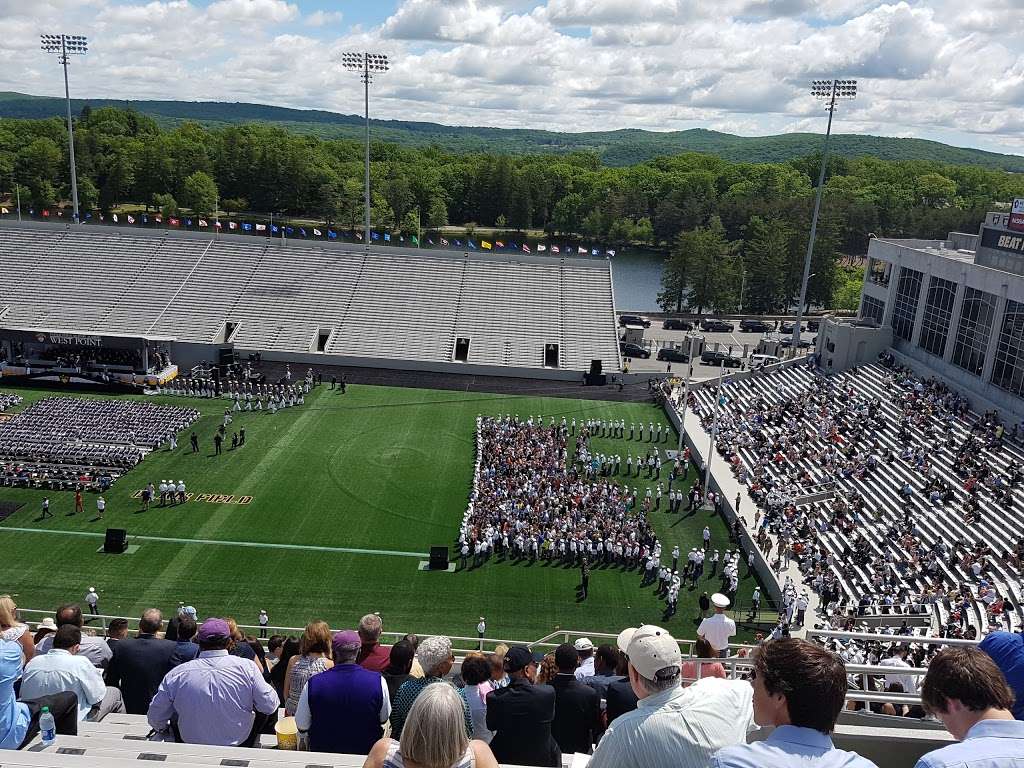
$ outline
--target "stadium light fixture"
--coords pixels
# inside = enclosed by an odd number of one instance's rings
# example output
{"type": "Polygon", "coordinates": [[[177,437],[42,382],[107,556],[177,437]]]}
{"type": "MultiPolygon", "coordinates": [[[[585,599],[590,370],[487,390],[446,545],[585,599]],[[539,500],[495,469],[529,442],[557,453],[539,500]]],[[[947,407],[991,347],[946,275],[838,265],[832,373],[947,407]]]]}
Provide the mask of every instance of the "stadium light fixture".
{"type": "Polygon", "coordinates": [[[68,79],[68,64],[70,55],[85,55],[88,50],[88,42],[86,36],[76,35],[54,34],[42,34],[40,37],[42,50],[48,53],[54,53],[63,67],[66,101],[70,168],[74,224],[81,223],[79,208],[72,116],[68,79]]]}
{"type": "Polygon", "coordinates": [[[810,231],[803,272],[800,294],[793,331],[791,350],[793,357],[798,353],[804,309],[810,276],[810,270],[817,224],[824,185],[832,123],[838,100],[853,100],[857,94],[857,80],[814,80],[811,89],[811,95],[826,102],[825,108],[829,114],[810,231]]]}
{"type": "Polygon", "coordinates": [[[387,72],[390,67],[388,56],[384,54],[365,52],[346,52],[341,54],[340,62],[343,68],[349,71],[359,72],[364,86],[365,126],[365,180],[364,243],[366,251],[370,251],[371,233],[370,149],[369,100],[369,87],[374,74],[387,72]]]}

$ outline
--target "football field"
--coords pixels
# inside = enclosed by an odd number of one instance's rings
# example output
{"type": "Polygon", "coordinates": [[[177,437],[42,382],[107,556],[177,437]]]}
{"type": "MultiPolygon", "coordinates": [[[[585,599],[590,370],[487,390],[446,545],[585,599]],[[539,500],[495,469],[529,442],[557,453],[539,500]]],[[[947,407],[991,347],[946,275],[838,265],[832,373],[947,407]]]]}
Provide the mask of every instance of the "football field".
{"type": "MultiPolygon", "coordinates": [[[[307,396],[305,405],[277,412],[235,413],[222,456],[214,456],[212,438],[228,401],[159,396],[151,401],[199,408],[203,415],[193,426],[200,439],[200,452],[191,452],[188,429],[179,434],[177,451],[157,450],[112,486],[104,520],[96,520],[95,493],[84,494],[85,513],[73,515],[73,493],[0,488],[0,501],[23,505],[0,524],[0,592],[14,593],[21,608],[51,609],[65,601],[81,600],[89,585],[98,588],[102,613],[132,617],[151,605],[172,613],[180,600],[197,607],[199,615],[232,615],[242,624],[254,624],[262,607],[276,626],[298,626],[319,617],[336,627],[351,626],[366,612],[380,611],[388,631],[473,635],[479,616],[487,617],[489,636],[531,640],[560,628],[612,632],[643,622],[660,623],[664,605],[652,587],[640,588],[641,572],[598,567],[592,572],[589,599],[576,601],[579,569],[491,560],[481,568],[451,574],[419,571],[432,544],[454,547],[473,476],[475,417],[503,413],[584,420],[590,417],[669,425],[663,411],[656,405],[352,385],[345,396],[323,384],[307,396]],[[136,494],[146,483],[183,479],[194,499],[182,505],[144,510],[136,494]],[[107,526],[127,528],[133,553],[107,556],[99,552],[107,526]],[[247,444],[230,451],[231,432],[244,425],[247,444]],[[40,504],[48,494],[54,518],[39,520],[40,504]]],[[[725,525],[711,512],[668,514],[665,505],[650,514],[668,561],[673,545],[699,547],[704,524],[711,526],[714,548],[729,548],[725,525]]],[[[680,637],[694,636],[697,595],[719,588],[720,579],[704,578],[695,592],[682,590],[677,615],[665,623],[680,637]]],[[[592,441],[596,451],[622,455],[644,453],[650,443],[598,437],[592,441]]],[[[739,601],[748,604],[754,578],[741,579],[739,601]]],[[[16,390],[28,402],[53,392],[16,390]]],[[[660,449],[673,449],[677,434],[670,430],[660,449]]],[[[643,490],[650,481],[635,477],[627,482],[643,490]]]]}

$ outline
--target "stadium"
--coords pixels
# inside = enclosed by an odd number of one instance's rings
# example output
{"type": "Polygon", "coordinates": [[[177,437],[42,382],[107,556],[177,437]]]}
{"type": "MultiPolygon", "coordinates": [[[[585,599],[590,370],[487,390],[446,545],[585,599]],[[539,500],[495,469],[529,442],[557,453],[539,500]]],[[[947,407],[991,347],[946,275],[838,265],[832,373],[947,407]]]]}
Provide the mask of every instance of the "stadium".
{"type": "MultiPolygon", "coordinates": [[[[661,313],[617,306],[612,248],[483,246],[404,247],[371,229],[369,90],[371,66],[387,71],[385,56],[345,54],[361,67],[367,91],[365,227],[344,238],[286,237],[288,225],[221,226],[220,221],[80,215],[71,137],[72,207],[0,208],[0,592],[0,765],[119,768],[140,759],[190,766],[581,766],[832,764],[855,766],[1021,765],[1024,734],[1024,198],[986,212],[976,232],[951,231],[942,239],[869,236],[856,311],[836,312],[810,294],[827,159],[823,154],[807,253],[784,301],[743,312],[749,264],[734,273],[721,219],[680,235],[668,261],[720,237],[709,271],[740,280],[737,302],[665,280],[661,313]]],[[[855,80],[814,81],[830,102],[856,95],[855,80]]],[[[43,35],[46,46],[80,46],[85,38],[43,35]]]]}

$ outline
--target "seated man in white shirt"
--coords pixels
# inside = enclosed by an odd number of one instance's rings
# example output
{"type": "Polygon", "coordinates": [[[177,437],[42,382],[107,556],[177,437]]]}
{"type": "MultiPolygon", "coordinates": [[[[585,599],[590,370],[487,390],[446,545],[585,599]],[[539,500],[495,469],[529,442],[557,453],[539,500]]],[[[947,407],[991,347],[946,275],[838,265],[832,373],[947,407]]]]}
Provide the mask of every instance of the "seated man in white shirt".
{"type": "Polygon", "coordinates": [[[747,732],[753,728],[752,691],[748,682],[707,677],[686,688],[681,687],[681,655],[678,644],[667,631],[657,626],[646,625],[636,629],[628,629],[620,633],[617,642],[619,649],[628,656],[629,683],[638,700],[637,709],[617,717],[602,736],[589,763],[589,768],[705,768],[716,751],[727,746],[746,743],[747,732]]]}
{"type": "Polygon", "coordinates": [[[117,688],[105,686],[101,671],[86,658],[79,654],[82,636],[80,628],[72,624],[66,624],[59,627],[53,637],[51,650],[47,654],[35,656],[26,666],[23,672],[20,699],[32,700],[65,692],[75,693],[78,701],[78,720],[101,721],[108,713],[124,711],[121,693],[117,688]]]}
{"type": "MultiPolygon", "coordinates": [[[[105,668],[112,657],[112,652],[104,638],[83,633],[80,647],[79,654],[89,660],[95,667],[105,668]]],[[[71,624],[81,628],[85,624],[80,606],[76,604],[65,604],[58,609],[55,615],[55,623],[59,627],[65,624],[71,624]]],[[[54,636],[53,634],[49,634],[40,641],[36,648],[36,654],[45,654],[49,652],[54,636]]]]}

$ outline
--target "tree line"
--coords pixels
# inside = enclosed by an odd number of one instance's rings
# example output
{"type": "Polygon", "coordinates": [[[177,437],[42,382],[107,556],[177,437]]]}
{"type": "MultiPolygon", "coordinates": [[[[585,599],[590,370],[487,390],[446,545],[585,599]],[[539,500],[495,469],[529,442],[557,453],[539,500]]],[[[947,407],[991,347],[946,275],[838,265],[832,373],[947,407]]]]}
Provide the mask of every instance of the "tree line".
{"type": "MultiPolygon", "coordinates": [[[[625,167],[607,167],[593,152],[514,156],[490,152],[450,153],[435,146],[414,148],[376,141],[371,146],[372,218],[375,229],[406,232],[449,225],[542,231],[551,235],[587,237],[618,248],[643,246],[666,255],[662,304],[669,309],[773,311],[789,307],[797,296],[820,157],[809,156],[778,163],[732,162],[710,154],[689,153],[662,157],[625,167]]],[[[363,215],[363,144],[351,139],[326,140],[258,123],[207,128],[191,122],[164,130],[150,117],[124,108],[83,108],[74,125],[81,208],[108,211],[127,204],[208,214],[214,211],[252,211],[319,220],[349,228],[360,227],[363,215]]],[[[951,230],[974,231],[991,205],[1024,195],[1024,178],[999,170],[932,162],[830,157],[811,273],[809,301],[829,307],[843,284],[840,256],[865,253],[870,232],[880,236],[939,238],[951,230]]],[[[24,204],[53,207],[70,199],[65,121],[52,118],[35,120],[0,119],[0,191],[19,189],[24,204]]]]}

